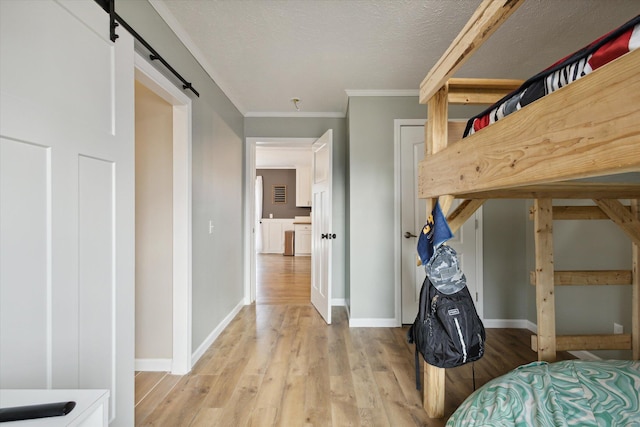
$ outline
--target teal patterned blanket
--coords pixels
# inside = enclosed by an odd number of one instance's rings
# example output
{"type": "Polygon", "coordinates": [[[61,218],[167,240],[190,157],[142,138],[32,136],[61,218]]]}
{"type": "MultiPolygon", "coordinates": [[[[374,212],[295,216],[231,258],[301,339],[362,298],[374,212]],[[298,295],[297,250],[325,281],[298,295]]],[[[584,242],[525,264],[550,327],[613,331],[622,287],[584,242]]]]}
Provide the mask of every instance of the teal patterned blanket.
{"type": "Polygon", "coordinates": [[[522,366],[489,382],[469,396],[448,420],[446,427],[513,426],[578,426],[585,427],[640,426],[640,361],[589,361],[572,360],[553,363],[536,362],[522,366]]]}

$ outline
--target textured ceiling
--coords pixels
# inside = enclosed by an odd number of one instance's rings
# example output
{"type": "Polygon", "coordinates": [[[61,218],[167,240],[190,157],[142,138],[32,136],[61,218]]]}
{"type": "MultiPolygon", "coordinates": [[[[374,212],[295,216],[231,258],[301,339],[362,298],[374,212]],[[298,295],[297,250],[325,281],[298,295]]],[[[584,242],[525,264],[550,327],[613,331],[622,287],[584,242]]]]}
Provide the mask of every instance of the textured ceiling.
{"type": "MultiPolygon", "coordinates": [[[[308,115],[343,116],[347,107],[347,91],[412,91],[416,93],[422,80],[472,14],[481,0],[149,0],[240,111],[247,116],[308,115]],[[297,113],[291,100],[294,96],[300,98],[301,111],[297,113]]],[[[640,13],[640,2],[636,0],[528,0],[458,72],[457,77],[526,78],[640,13]]]]}

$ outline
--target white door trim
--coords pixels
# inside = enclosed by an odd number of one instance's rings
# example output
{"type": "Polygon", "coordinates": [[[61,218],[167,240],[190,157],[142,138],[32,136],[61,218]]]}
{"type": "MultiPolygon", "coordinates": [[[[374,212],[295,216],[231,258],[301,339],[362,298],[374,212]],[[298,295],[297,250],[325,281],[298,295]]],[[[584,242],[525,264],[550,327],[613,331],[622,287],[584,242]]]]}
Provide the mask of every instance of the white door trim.
{"type": "Polygon", "coordinates": [[[400,134],[402,126],[424,126],[427,119],[395,119],[394,122],[394,229],[394,266],[395,288],[395,318],[396,326],[402,326],[402,288],[402,270],[401,247],[402,243],[401,238],[402,233],[401,220],[401,207],[402,202],[401,191],[401,141],[400,134]]]}
{"type": "MultiPolygon", "coordinates": [[[[402,126],[424,126],[427,119],[395,119],[394,122],[394,234],[396,236],[394,240],[394,267],[395,289],[395,319],[397,327],[402,325],[402,308],[401,287],[402,283],[401,258],[402,233],[401,224],[401,157],[400,134],[402,126]]],[[[476,269],[478,300],[481,304],[476,304],[477,311],[480,318],[483,319],[483,256],[482,209],[476,210],[476,217],[478,224],[476,231],[476,269]]]]}
{"type": "Polygon", "coordinates": [[[183,375],[189,372],[192,367],[192,248],[192,155],[192,100],[157,70],[140,54],[136,53],[134,61],[136,79],[173,106],[173,315],[173,332],[171,373],[175,375],[183,375]]]}
{"type": "Polygon", "coordinates": [[[256,301],[256,284],[255,279],[256,275],[255,234],[253,228],[255,209],[256,146],[264,144],[270,147],[289,147],[297,145],[305,145],[309,146],[319,138],[294,138],[288,137],[284,138],[270,137],[246,137],[245,168],[245,222],[244,245],[245,249],[244,258],[244,304],[249,305],[256,301]]]}

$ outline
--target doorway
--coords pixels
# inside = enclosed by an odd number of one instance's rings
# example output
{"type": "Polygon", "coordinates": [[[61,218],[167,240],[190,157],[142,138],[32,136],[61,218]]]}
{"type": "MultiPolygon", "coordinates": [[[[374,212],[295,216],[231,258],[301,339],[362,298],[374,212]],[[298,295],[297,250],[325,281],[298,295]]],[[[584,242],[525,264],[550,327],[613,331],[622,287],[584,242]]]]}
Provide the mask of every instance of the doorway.
{"type": "Polygon", "coordinates": [[[310,303],[310,283],[311,277],[309,256],[285,256],[285,233],[295,229],[295,218],[310,218],[310,207],[300,208],[296,200],[298,191],[293,191],[299,184],[298,172],[311,170],[311,145],[316,138],[248,138],[247,163],[247,209],[253,212],[247,215],[247,223],[250,249],[247,255],[250,266],[250,272],[247,276],[249,287],[250,302],[273,304],[293,302],[310,303]],[[288,190],[285,204],[272,204],[272,187],[277,184],[283,184],[288,190]],[[287,283],[294,288],[288,290],[287,283]]]}
{"type": "MultiPolygon", "coordinates": [[[[424,268],[417,264],[416,252],[417,238],[426,218],[426,202],[417,198],[417,174],[419,161],[424,157],[424,130],[425,120],[394,120],[394,126],[396,197],[397,203],[395,216],[396,242],[395,254],[396,258],[396,318],[400,324],[412,324],[418,310],[420,288],[425,277],[424,268]]],[[[473,296],[479,316],[483,317],[482,289],[482,209],[480,208],[455,234],[448,244],[456,250],[466,277],[469,290],[473,296]]],[[[461,133],[464,122],[450,121],[449,126],[450,139],[459,139],[454,136],[461,133]]],[[[460,202],[455,199],[452,209],[460,202]]]]}
{"type": "Polygon", "coordinates": [[[161,314],[166,331],[170,331],[169,345],[170,349],[169,358],[161,357],[146,357],[136,361],[136,370],[168,371],[176,375],[184,375],[191,370],[192,351],[191,336],[191,217],[191,99],[181,91],[140,55],[136,54],[134,59],[136,84],[142,85],[147,90],[167,103],[169,111],[168,118],[172,122],[170,139],[171,143],[165,154],[172,158],[168,161],[171,170],[166,178],[171,194],[171,201],[168,206],[171,211],[171,234],[163,238],[166,243],[164,250],[170,253],[170,289],[168,293],[169,302],[165,302],[166,307],[161,314]]]}

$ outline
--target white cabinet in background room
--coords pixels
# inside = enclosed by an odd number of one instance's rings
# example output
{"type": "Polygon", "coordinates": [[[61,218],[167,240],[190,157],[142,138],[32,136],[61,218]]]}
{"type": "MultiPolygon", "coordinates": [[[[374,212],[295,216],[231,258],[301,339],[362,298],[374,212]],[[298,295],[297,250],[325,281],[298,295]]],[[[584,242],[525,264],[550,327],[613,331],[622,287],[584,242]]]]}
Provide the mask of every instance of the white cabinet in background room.
{"type": "Polygon", "coordinates": [[[282,254],[284,251],[284,235],[286,230],[294,230],[293,219],[266,218],[261,220],[262,224],[262,239],[263,237],[262,253],[275,253],[282,254]]]}
{"type": "Polygon", "coordinates": [[[308,166],[300,166],[296,168],[296,207],[311,207],[311,168],[308,166]]]}
{"type": "Polygon", "coordinates": [[[294,224],[295,234],[295,256],[302,255],[311,256],[311,244],[312,228],[311,224],[299,224],[294,224]]]}

